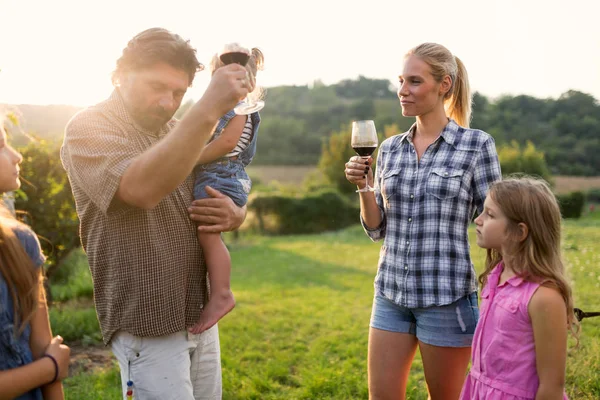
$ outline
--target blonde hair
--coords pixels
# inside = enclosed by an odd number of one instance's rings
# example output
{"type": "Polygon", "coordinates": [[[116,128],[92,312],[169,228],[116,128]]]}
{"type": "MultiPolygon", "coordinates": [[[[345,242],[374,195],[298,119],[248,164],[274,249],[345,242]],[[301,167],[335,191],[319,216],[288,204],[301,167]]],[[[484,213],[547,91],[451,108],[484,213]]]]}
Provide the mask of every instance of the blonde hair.
{"type": "Polygon", "coordinates": [[[561,215],[558,203],[548,184],[541,179],[537,179],[522,176],[509,178],[493,183],[490,187],[488,194],[504,215],[508,221],[507,234],[516,237],[520,231],[518,224],[524,223],[528,229],[527,237],[521,241],[515,239],[515,245],[510,254],[500,254],[497,250],[487,249],[486,270],[479,276],[479,281],[482,285],[486,284],[488,275],[502,259],[510,259],[511,267],[516,275],[528,281],[538,282],[542,285],[553,288],[559,291],[565,303],[569,328],[576,338],[579,325],[574,315],[572,292],[567,277],[561,254],[561,215]]]}
{"type": "Polygon", "coordinates": [[[432,75],[437,82],[441,82],[446,74],[451,78],[452,86],[445,96],[444,104],[449,117],[453,119],[460,125],[464,127],[469,127],[471,116],[471,108],[472,98],[466,68],[460,59],[452,54],[447,48],[439,44],[433,43],[423,43],[410,50],[406,55],[406,57],[413,55],[418,57],[430,66],[432,75]]]}
{"type": "Polygon", "coordinates": [[[26,252],[21,242],[15,234],[14,229],[21,229],[22,224],[14,219],[10,212],[2,205],[0,205],[0,273],[6,282],[13,301],[14,313],[14,322],[15,332],[22,333],[35,314],[39,303],[45,301],[41,269],[35,267],[31,259],[26,252]]]}
{"type": "MultiPolygon", "coordinates": [[[[252,48],[251,50],[249,59],[245,67],[248,73],[248,76],[252,90],[249,96],[252,100],[258,100],[264,98],[264,89],[256,86],[256,78],[258,71],[262,71],[264,68],[264,55],[259,48],[252,48]]],[[[214,54],[211,60],[209,68],[210,68],[211,75],[215,73],[215,71],[225,65],[220,59],[218,54],[214,54]]]]}

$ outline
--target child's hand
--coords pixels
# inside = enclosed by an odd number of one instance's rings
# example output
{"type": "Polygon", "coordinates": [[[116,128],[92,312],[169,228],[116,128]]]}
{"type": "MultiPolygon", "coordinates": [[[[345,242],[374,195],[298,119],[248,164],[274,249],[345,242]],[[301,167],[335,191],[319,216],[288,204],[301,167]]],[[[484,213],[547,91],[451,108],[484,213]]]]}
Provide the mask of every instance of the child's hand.
{"type": "Polygon", "coordinates": [[[50,344],[46,347],[45,353],[53,357],[57,361],[58,367],[58,380],[62,380],[68,377],[70,357],[70,348],[62,343],[63,341],[62,337],[56,336],[51,340],[50,344]]]}

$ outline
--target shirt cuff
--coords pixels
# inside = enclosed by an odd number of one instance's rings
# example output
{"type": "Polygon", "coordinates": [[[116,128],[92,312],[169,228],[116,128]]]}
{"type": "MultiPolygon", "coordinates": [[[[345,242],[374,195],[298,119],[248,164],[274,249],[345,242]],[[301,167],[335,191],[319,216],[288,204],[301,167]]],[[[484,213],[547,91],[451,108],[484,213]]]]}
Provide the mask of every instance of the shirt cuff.
{"type": "Polygon", "coordinates": [[[359,214],[361,224],[365,232],[373,241],[377,241],[382,239],[385,235],[386,222],[385,217],[383,210],[380,209],[381,221],[378,227],[372,228],[368,227],[363,219],[361,214],[359,214]]]}

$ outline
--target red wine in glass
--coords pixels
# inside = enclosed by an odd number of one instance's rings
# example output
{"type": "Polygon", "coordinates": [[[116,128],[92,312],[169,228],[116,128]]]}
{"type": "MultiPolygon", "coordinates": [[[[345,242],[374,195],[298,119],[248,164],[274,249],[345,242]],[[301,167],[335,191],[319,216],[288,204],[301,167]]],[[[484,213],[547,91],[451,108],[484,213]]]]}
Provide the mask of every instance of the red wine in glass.
{"type": "Polygon", "coordinates": [[[235,51],[224,53],[220,54],[220,60],[226,65],[233,64],[231,63],[236,63],[242,66],[246,66],[249,59],[249,54],[245,52],[235,51]]]}
{"type": "MultiPolygon", "coordinates": [[[[220,60],[226,65],[237,63],[245,68],[250,58],[251,53],[249,49],[237,43],[230,43],[225,45],[219,54],[220,60]]],[[[239,115],[246,115],[251,114],[260,110],[264,107],[264,101],[260,100],[254,101],[250,101],[248,98],[240,103],[234,108],[235,113],[239,115]]]]}
{"type": "Polygon", "coordinates": [[[376,148],[376,146],[361,146],[357,147],[353,147],[354,150],[357,154],[358,155],[362,157],[367,157],[372,155],[376,148]]]}
{"type": "MultiPolygon", "coordinates": [[[[378,139],[375,125],[373,120],[364,120],[360,121],[353,121],[352,126],[351,146],[357,154],[365,160],[369,158],[376,148],[378,144],[378,139]]],[[[365,187],[356,191],[358,192],[365,192],[374,191],[374,188],[370,187],[367,178],[365,187]]]]}

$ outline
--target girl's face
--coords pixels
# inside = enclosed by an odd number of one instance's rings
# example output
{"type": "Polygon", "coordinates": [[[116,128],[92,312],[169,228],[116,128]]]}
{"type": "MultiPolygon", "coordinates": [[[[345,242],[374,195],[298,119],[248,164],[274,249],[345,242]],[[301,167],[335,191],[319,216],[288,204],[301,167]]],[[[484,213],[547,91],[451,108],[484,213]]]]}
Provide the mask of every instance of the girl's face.
{"type": "Polygon", "coordinates": [[[22,155],[8,144],[6,134],[3,128],[0,126],[0,193],[2,193],[18,189],[20,187],[19,170],[19,165],[22,160],[22,155]]]}
{"type": "Polygon", "coordinates": [[[450,89],[451,81],[447,75],[441,82],[437,82],[431,72],[430,66],[420,58],[412,54],[406,59],[402,73],[399,77],[399,86],[397,94],[400,100],[403,116],[422,116],[434,110],[438,107],[443,108],[444,94],[450,89]]]}
{"type": "Polygon", "coordinates": [[[484,205],[484,211],[475,219],[477,240],[476,241],[477,245],[483,248],[490,249],[494,249],[502,253],[502,248],[508,244],[508,233],[507,235],[508,220],[497,205],[490,196],[487,196],[484,205]]]}

